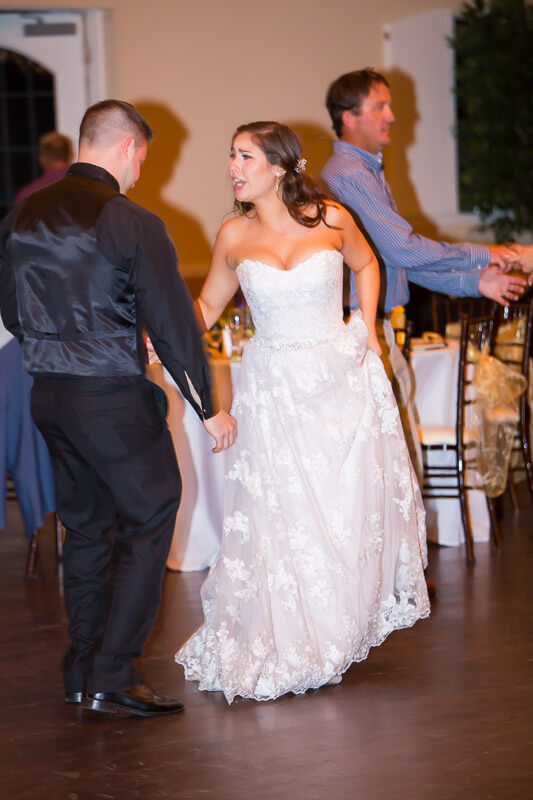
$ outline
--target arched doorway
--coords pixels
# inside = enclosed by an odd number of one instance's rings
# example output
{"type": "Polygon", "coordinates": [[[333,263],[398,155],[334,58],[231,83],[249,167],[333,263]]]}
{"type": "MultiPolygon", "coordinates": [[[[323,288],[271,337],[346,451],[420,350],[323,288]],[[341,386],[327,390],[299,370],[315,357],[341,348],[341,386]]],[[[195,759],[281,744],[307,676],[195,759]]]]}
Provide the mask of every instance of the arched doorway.
{"type": "Polygon", "coordinates": [[[0,217],[6,213],[12,202],[18,189],[38,176],[40,170],[37,158],[38,140],[41,135],[56,128],[54,76],[44,66],[21,54],[0,47],[0,187],[0,217]]]}

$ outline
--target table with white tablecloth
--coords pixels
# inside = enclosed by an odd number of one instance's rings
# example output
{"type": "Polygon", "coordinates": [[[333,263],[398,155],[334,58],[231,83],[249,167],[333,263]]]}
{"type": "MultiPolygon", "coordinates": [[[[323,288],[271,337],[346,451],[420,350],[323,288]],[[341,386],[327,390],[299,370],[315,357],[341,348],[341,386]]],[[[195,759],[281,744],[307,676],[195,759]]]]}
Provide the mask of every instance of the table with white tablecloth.
{"type": "MultiPolygon", "coordinates": [[[[168,402],[167,421],[178,457],[182,481],[182,497],[177,515],[173,539],[167,563],[168,568],[173,570],[190,571],[202,570],[211,565],[219,549],[222,526],[225,453],[213,453],[214,441],[207,432],[190,404],[184,400],[169,373],[159,364],[153,364],[147,367],[147,377],[165,390],[168,402]]],[[[212,377],[221,407],[229,410],[231,405],[232,383],[240,366],[239,362],[231,362],[227,359],[213,359],[211,365],[212,377]]]]}
{"type": "MultiPolygon", "coordinates": [[[[153,364],[148,369],[148,377],[165,389],[169,403],[168,422],[179,459],[183,485],[182,499],[176,522],[175,532],[167,565],[170,569],[188,571],[204,569],[212,563],[219,548],[222,526],[225,453],[212,454],[214,443],[190,405],[184,401],[171,377],[161,365],[153,364]]],[[[415,404],[421,422],[438,425],[453,425],[455,420],[458,361],[458,347],[456,342],[451,342],[441,349],[414,350],[411,361],[415,382],[415,404]]],[[[463,534],[458,499],[425,500],[429,538],[441,544],[458,545],[463,539],[463,534]]],[[[212,358],[210,364],[221,407],[230,410],[232,383],[237,379],[240,363],[223,358],[212,358]]],[[[469,492],[470,510],[475,541],[487,540],[489,536],[489,522],[485,498],[481,492],[469,492]]]]}

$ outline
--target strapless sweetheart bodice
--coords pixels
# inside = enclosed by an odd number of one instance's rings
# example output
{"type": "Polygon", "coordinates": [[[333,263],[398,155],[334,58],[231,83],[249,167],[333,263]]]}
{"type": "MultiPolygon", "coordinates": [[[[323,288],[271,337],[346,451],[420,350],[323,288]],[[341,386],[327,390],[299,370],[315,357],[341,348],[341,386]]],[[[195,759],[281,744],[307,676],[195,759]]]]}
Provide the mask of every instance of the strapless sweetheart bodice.
{"type": "Polygon", "coordinates": [[[283,271],[255,259],[245,259],[237,266],[237,273],[241,286],[252,313],[256,341],[275,347],[310,344],[335,338],[344,327],[342,316],[342,254],[335,250],[325,249],[313,254],[290,270],[283,271]]]}

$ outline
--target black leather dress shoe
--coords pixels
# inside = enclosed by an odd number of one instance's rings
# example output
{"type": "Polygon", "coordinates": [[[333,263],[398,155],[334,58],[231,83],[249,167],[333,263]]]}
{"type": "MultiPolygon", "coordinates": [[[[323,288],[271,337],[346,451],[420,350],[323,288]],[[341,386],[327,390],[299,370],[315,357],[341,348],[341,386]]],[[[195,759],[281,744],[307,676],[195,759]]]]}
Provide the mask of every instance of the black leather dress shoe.
{"type": "Polygon", "coordinates": [[[181,712],[185,708],[178,699],[156,696],[148,686],[141,684],[122,690],[84,694],[82,701],[82,707],[87,710],[116,714],[118,713],[141,716],[162,716],[181,712]]]}
{"type": "Polygon", "coordinates": [[[82,701],[82,692],[70,692],[66,691],[64,696],[65,704],[80,704],[82,701]]]}

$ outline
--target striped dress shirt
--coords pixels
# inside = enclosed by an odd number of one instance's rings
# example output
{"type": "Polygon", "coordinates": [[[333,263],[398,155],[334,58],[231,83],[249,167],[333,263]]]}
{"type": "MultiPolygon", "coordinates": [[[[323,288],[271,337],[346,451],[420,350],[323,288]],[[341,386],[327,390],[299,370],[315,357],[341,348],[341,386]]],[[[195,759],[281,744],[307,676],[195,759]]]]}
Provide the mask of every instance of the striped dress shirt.
{"type": "MultiPolygon", "coordinates": [[[[335,141],[333,153],[321,172],[322,179],[339,202],[352,212],[380,260],[382,280],[387,282],[383,309],[387,314],[395,306],[406,304],[409,298],[408,280],[429,289],[456,296],[481,296],[478,287],[480,272],[491,262],[487,246],[468,243],[452,244],[427,238],[413,232],[412,226],[400,216],[384,174],[381,154],[374,155],[343,141],[335,141]]],[[[357,307],[353,272],[350,276],[350,307],[357,307]]]]}

